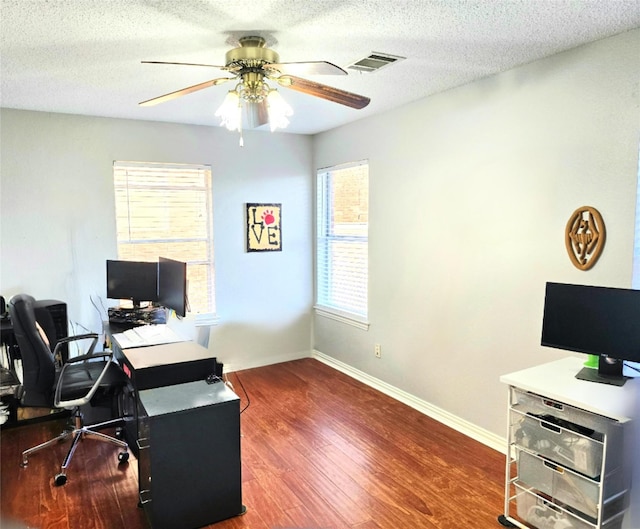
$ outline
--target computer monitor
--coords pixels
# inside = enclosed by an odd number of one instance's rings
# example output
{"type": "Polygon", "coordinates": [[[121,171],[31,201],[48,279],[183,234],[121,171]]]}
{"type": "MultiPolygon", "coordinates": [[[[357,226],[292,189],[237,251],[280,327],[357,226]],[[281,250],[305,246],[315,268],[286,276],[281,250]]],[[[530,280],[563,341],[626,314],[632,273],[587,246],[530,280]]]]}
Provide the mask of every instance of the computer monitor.
{"type": "Polygon", "coordinates": [[[158,276],[158,263],[152,262],[131,261],[121,260],[106,260],[107,298],[114,299],[128,299],[132,300],[134,307],[139,309],[141,302],[155,302],[158,298],[157,290],[158,276]]]}
{"type": "Polygon", "coordinates": [[[640,290],[556,283],[548,282],[546,287],[541,345],[592,355],[599,357],[598,370],[585,368],[578,374],[577,378],[617,385],[623,385],[626,379],[622,375],[623,361],[640,362],[640,290]]]}
{"type": "Polygon", "coordinates": [[[167,308],[174,310],[177,315],[183,317],[186,315],[187,284],[187,267],[186,263],[159,256],[158,269],[158,303],[167,308]]]}
{"type": "Polygon", "coordinates": [[[141,303],[145,301],[156,301],[158,298],[158,263],[150,263],[142,261],[117,261],[107,260],[107,297],[111,299],[129,299],[133,301],[133,306],[139,308],[141,303]]]}

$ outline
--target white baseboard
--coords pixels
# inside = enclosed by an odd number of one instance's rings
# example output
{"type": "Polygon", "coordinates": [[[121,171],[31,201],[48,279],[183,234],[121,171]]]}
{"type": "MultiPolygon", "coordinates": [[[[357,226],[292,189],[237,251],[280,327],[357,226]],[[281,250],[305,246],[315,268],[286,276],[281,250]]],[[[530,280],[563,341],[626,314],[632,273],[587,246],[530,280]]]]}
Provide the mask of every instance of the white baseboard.
{"type": "Polygon", "coordinates": [[[261,367],[310,357],[309,350],[281,355],[276,355],[253,360],[249,362],[233,363],[225,363],[222,357],[217,360],[224,363],[224,369],[224,373],[229,373],[237,371],[261,367]]]}
{"type": "Polygon", "coordinates": [[[312,350],[312,357],[393,398],[467,436],[501,453],[506,453],[506,439],[444,410],[397,388],[316,350],[312,350]]]}

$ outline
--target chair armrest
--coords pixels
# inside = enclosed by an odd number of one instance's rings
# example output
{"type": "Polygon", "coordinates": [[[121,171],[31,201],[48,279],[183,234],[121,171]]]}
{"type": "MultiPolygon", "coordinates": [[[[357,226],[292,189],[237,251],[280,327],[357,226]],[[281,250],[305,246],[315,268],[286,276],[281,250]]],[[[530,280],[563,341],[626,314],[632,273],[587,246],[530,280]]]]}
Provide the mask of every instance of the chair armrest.
{"type": "Polygon", "coordinates": [[[111,352],[99,352],[97,353],[89,354],[89,353],[81,355],[68,359],[64,364],[70,364],[88,361],[91,360],[103,358],[107,358],[112,359],[114,354],[111,352]]]}
{"type": "Polygon", "coordinates": [[[60,367],[63,364],[62,357],[60,350],[62,345],[70,343],[76,341],[88,339],[92,339],[92,343],[89,347],[88,352],[81,356],[91,355],[97,346],[99,335],[95,333],[89,333],[62,338],[56,343],[53,353],[54,359],[60,367]]]}
{"type": "Polygon", "coordinates": [[[85,334],[77,335],[61,338],[57,342],[58,344],[65,343],[81,339],[87,339],[92,338],[96,340],[96,342],[99,337],[100,336],[96,333],[87,333],[85,334]]]}
{"type": "Polygon", "coordinates": [[[64,338],[58,341],[54,350],[54,357],[59,357],[59,349],[62,344],[83,339],[91,339],[93,340],[89,348],[89,352],[69,359],[64,364],[60,373],[54,396],[54,406],[61,408],[71,408],[83,405],[89,402],[96,392],[108,370],[113,356],[112,352],[106,352],[93,353],[100,335],[93,333],[64,338]],[[61,395],[65,372],[70,365],[99,358],[108,359],[105,364],[100,374],[88,392],[83,396],[72,400],[64,401],[61,400],[61,395]]]}

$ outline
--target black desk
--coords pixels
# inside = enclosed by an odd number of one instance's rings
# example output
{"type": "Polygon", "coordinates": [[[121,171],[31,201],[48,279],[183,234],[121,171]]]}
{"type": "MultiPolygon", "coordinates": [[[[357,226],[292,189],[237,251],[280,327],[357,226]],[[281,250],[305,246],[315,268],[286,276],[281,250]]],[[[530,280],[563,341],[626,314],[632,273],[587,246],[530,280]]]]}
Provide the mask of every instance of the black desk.
{"type": "Polygon", "coordinates": [[[190,341],[143,347],[122,348],[116,337],[110,335],[114,355],[131,381],[128,396],[125,400],[125,431],[129,445],[138,459],[139,491],[140,504],[144,509],[152,529],[193,529],[244,513],[241,497],[240,423],[239,397],[220,380],[211,384],[206,381],[207,376],[215,373],[216,360],[208,349],[190,341]]]}
{"type": "Polygon", "coordinates": [[[112,349],[115,358],[131,381],[124,402],[124,415],[125,433],[127,441],[134,454],[138,457],[137,395],[142,390],[186,383],[206,379],[208,375],[215,373],[216,360],[209,350],[194,342],[188,341],[151,346],[123,348],[118,341],[118,333],[109,335],[112,349]]]}

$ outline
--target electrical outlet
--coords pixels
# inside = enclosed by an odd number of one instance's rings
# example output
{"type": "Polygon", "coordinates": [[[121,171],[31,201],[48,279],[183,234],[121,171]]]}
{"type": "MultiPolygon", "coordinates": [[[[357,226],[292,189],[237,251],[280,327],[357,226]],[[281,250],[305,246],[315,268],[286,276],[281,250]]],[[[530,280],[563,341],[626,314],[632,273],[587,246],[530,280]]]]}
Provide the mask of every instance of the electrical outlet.
{"type": "Polygon", "coordinates": [[[381,345],[379,344],[375,344],[374,349],[375,355],[377,358],[381,358],[381,345]]]}

